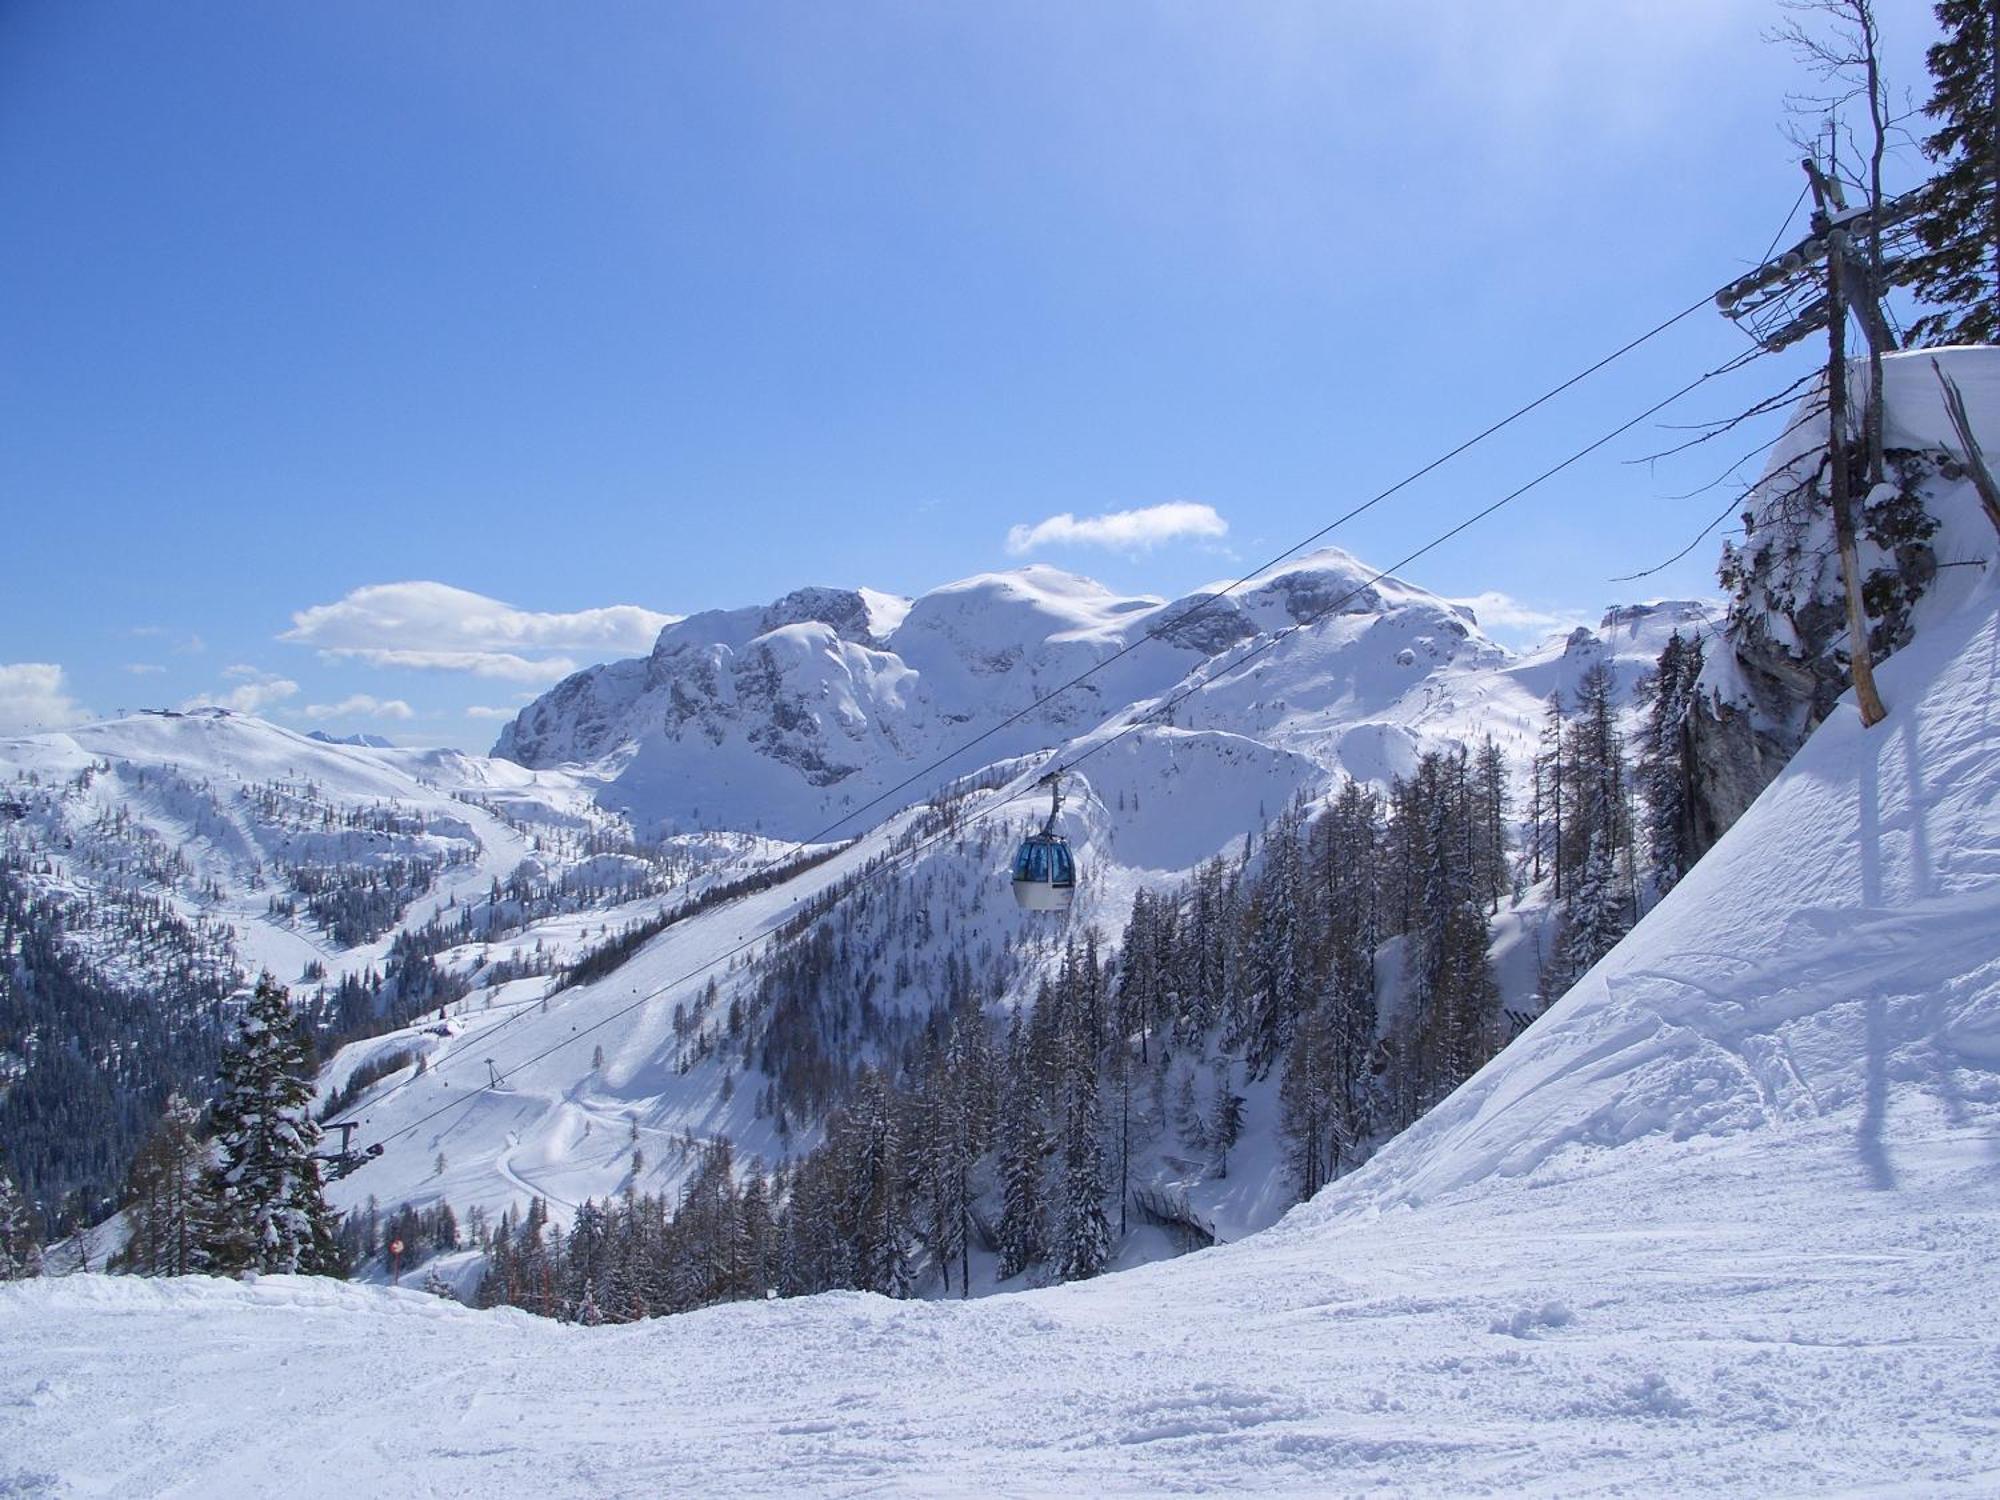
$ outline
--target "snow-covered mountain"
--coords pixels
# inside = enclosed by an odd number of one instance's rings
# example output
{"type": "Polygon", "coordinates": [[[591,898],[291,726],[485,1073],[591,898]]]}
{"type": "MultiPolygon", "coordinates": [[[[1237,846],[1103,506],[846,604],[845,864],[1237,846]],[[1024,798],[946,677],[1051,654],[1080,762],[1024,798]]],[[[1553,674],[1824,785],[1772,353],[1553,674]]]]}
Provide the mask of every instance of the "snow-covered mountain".
{"type": "MultiPolygon", "coordinates": [[[[1572,701],[1587,672],[1604,665],[1626,702],[1672,633],[1710,637],[1709,705],[1724,704],[1738,634],[1715,645],[1716,621],[1703,605],[1673,602],[1614,609],[1601,624],[1517,657],[1483,636],[1465,610],[1404,582],[1380,582],[1348,555],[1330,550],[1275,569],[1203,617],[1214,634],[1142,643],[1093,682],[1088,715],[1054,703],[991,736],[962,764],[950,815],[1005,809],[904,860],[879,882],[887,898],[853,901],[834,941],[857,955],[839,981],[814,985],[815,1026],[846,1039],[824,1063],[846,1069],[912,1044],[939,992],[938,967],[957,954],[989,977],[988,1001],[1000,1015],[1027,1005],[1060,958],[1056,929],[1011,909],[1004,874],[1012,839],[1036,817],[1034,749],[1079,766],[1065,818],[1087,876],[1069,927],[1116,942],[1141,891],[1165,889],[1217,854],[1238,857],[1295,798],[1315,807],[1348,775],[1378,784],[1409,774],[1424,751],[1496,740],[1522,784],[1551,693],[1572,701]],[[897,915],[926,909],[928,926],[897,915]]],[[[876,596],[813,593],[783,605],[669,626],[652,658],[572,679],[512,727],[502,746],[524,756],[524,724],[575,756],[560,769],[644,826],[707,818],[802,831],[925,765],[961,737],[993,727],[1048,688],[1143,636],[1179,606],[1118,598],[1070,576],[1036,569],[972,580],[898,608],[876,596]],[[992,704],[971,688],[982,662],[1006,658],[992,704]],[[612,673],[643,686],[617,701],[601,696],[612,673]],[[854,767],[824,784],[812,768],[854,767]],[[806,608],[835,617],[802,626],[806,608]]],[[[371,1046],[427,1056],[428,1083],[404,1070],[366,1116],[402,1153],[341,1186],[340,1202],[447,1199],[492,1208],[541,1194],[560,1222],[575,1204],[635,1189],[668,1192],[692,1168],[694,1142],[727,1137],[742,1156],[779,1160],[814,1143],[812,1110],[781,1131],[770,1063],[724,1032],[723,1012],[754,1014],[799,931],[791,919],[848,894],[844,881],[908,848],[928,813],[870,810],[854,846],[804,876],[664,931],[619,971],[550,999],[520,993],[470,1011],[462,1039],[398,1033],[371,1046]],[[512,1092],[485,1096],[450,1116],[450,1137],[425,1118],[493,1058],[512,1092]]],[[[1245,1146],[1226,1178],[1160,1134],[1136,1169],[1225,1239],[1271,1224],[1294,1193],[1279,1160],[1279,1074],[1230,1081],[1243,1094],[1245,1146]]],[[[1551,957],[1549,891],[1517,877],[1515,896],[1491,918],[1497,1005],[1532,1013],[1551,957]]],[[[1975,563],[1992,538],[1968,484],[1931,456],[1911,468],[1913,492],[1934,514],[1942,560],[1975,563]]],[[[1394,944],[1384,950],[1377,1011],[1386,1028],[1403,984],[1394,944]]],[[[1119,1253],[1128,1262],[1168,1252],[1167,1237],[1133,1233],[1119,1253]]],[[[1975,379],[1990,350],[1956,360],[1975,379]]]]}
{"type": "Polygon", "coordinates": [[[1881,669],[1890,721],[1865,731],[1846,701],[1706,859],[1565,999],[1425,1120],[1267,1233],[1130,1274],[974,1302],[901,1302],[855,1293],[721,1307],[661,1322],[598,1329],[462,1309],[418,1293],[271,1277],[257,1283],[60,1280],[0,1288],[0,1331],[10,1351],[0,1440],[29,1487],[128,1490],[140,1473],[227,1491],[281,1471],[301,1496],[423,1483],[499,1495],[572,1487],[641,1494],[687,1481],[742,1495],[854,1487],[932,1492],[1153,1493],[1189,1486],[1271,1493],[1991,1494],[2000,1477],[1997,1237],[2000,1233],[2000,885],[1999,584],[1963,569],[1922,604],[1913,643],[1881,669]],[[411,1418],[410,1389],[446,1392],[411,1418]]]}
{"type": "MultiPolygon", "coordinates": [[[[817,1140],[817,1112],[791,1100],[789,1132],[772,1097],[785,1083],[724,1035],[723,1011],[763,1017],[758,985],[796,940],[792,919],[888,858],[887,903],[854,900],[865,929],[839,939],[858,953],[848,977],[879,1029],[865,1042],[831,990],[818,996],[818,1025],[848,1037],[838,1069],[884,1058],[937,1002],[939,965],[961,952],[987,976],[996,1014],[1026,1005],[1059,957],[1061,936],[1094,928],[1113,943],[1140,892],[1174,881],[1215,855],[1241,851],[1295,797],[1316,803],[1347,775],[1381,784],[1410,771],[1423,751],[1496,739],[1523,780],[1549,694],[1572,696],[1587,671],[1604,664],[1627,699],[1670,635],[1702,629],[1707,607],[1682,601],[1625,608],[1519,656],[1484,638],[1466,610],[1404,583],[1365,588],[1369,570],[1332,551],[1278,571],[1219,606],[1221,647],[1212,656],[1153,642],[1116,665],[1136,678],[1153,652],[1164,669],[1109,712],[1094,696],[1085,729],[1040,716],[1010,730],[1005,748],[1087,753],[1064,814],[1087,877],[1067,927],[1016,912],[1005,883],[1013,839],[1041,815],[1031,759],[979,761],[956,810],[1005,808],[954,839],[899,858],[926,819],[923,807],[874,821],[849,849],[800,877],[673,926],[612,974],[547,998],[533,985],[469,998],[454,1008],[452,1036],[412,1027],[348,1050],[327,1074],[328,1088],[396,1066],[360,1118],[393,1152],[333,1190],[337,1204],[446,1201],[494,1213],[541,1196],[561,1223],[582,1203],[633,1190],[670,1193],[696,1163],[694,1143],[727,1138],[740,1159],[785,1160],[817,1140]],[[507,1083],[434,1121],[431,1113],[488,1076],[488,1059],[507,1083]],[[1168,721],[1119,732],[1166,693],[1185,695],[1168,721]],[[928,909],[932,924],[905,929],[894,912],[928,909]],[[1241,671],[1243,654],[1290,630],[1241,671]],[[1323,620],[1318,613],[1350,592],[1357,597],[1323,620]]],[[[996,598],[1017,639],[1022,617],[1065,627],[1016,659],[1040,662],[1043,690],[1142,632],[1158,603],[1115,601],[1094,585],[1038,569],[953,586],[914,604],[886,642],[921,648],[869,680],[900,683],[901,693],[868,699],[858,742],[908,744],[925,723],[925,750],[854,774],[879,787],[908,774],[943,742],[930,675],[956,692],[958,733],[977,732],[1030,698],[986,710],[964,684],[966,649],[926,656],[941,632],[909,634],[910,622],[950,614],[958,642],[1003,637],[971,604],[996,598]],[[1075,625],[1077,600],[1096,601],[1086,624],[1075,625]]],[[[718,737],[648,729],[673,701],[683,661],[671,626],[650,663],[624,664],[637,679],[666,659],[659,695],[621,720],[642,744],[603,729],[599,760],[560,768],[644,822],[720,814],[753,781],[802,826],[828,809],[805,769],[769,753],[764,727],[850,722],[817,709],[758,719],[742,698],[713,707],[718,737]],[[645,797],[679,797],[679,814],[645,797]]],[[[1276,1077],[1245,1085],[1245,1143],[1225,1178],[1163,1138],[1136,1169],[1228,1239],[1272,1223],[1297,1192],[1279,1161],[1276,1077]]],[[[1507,912],[1502,999],[1520,1005],[1539,980],[1545,900],[1507,912]]],[[[799,672],[859,681],[839,663],[889,653],[830,635],[796,659],[799,672]]],[[[597,692],[605,674],[582,674],[522,718],[549,727],[584,717],[568,694],[597,692]]],[[[1172,1234],[1135,1229],[1118,1253],[1126,1265],[1173,1253],[1172,1234]]],[[[751,656],[766,649],[749,631],[790,609],[729,617],[751,656]]],[[[742,659],[714,642],[690,654],[709,663],[742,659]]]]}
{"type": "MultiPolygon", "coordinates": [[[[87,978],[214,1018],[221,999],[268,967],[339,1036],[454,1001],[475,1018],[510,1018],[515,1058],[540,1050],[606,996],[629,997],[734,946],[765,899],[772,919],[892,845],[909,820],[897,813],[956,776],[980,785],[1011,781],[1029,752],[1097,747],[1171,695],[1173,714],[1094,752],[1069,809],[1091,876],[1079,919],[1115,934],[1136,892],[1245,842],[1295,796],[1316,797],[1344,774],[1379,782],[1408,771],[1423,748],[1494,738],[1523,765],[1547,696],[1608,658],[1629,689],[1672,630],[1699,628],[1700,605],[1640,606],[1519,657],[1484,637],[1469,611],[1330,549],[1277,568],[1147,642],[1200,601],[1123,598],[1088,580],[1042,566],[971,579],[908,601],[864,590],[801,589],[770,606],[700,615],[666,627],[651,657],[578,673],[520,716],[491,758],[328,741],[220,710],[150,714],[0,743],[0,790],[19,811],[0,826],[0,847],[23,891],[68,904],[62,929],[87,978]],[[784,888],[664,936],[629,969],[540,1010],[549,975],[629,924],[788,852],[758,834],[807,834],[997,725],[967,754],[852,820],[856,852],[784,888]],[[200,955],[201,979],[162,989],[149,924],[176,927],[175,948],[200,955]],[[1036,698],[1130,646],[1105,672],[1009,725],[1036,698]]],[[[744,1151],[783,1151],[748,1110],[717,1105],[723,1075],[709,1065],[690,1083],[671,1067],[679,1040],[657,1023],[686,997],[673,989],[632,1033],[601,1037],[612,1056],[634,1058],[609,1106],[675,1130],[727,1131],[744,1151]]],[[[924,889],[945,870],[993,952],[1040,940],[1004,898],[1007,828],[1032,815],[1026,802],[989,826],[977,851],[930,851],[912,877],[924,889]]],[[[362,1196],[435,1196],[498,1209],[526,1192],[504,1137],[456,1155],[448,1180],[371,1168],[362,1196]]],[[[333,1064],[329,1089],[443,1043],[401,1027],[333,1064]]],[[[559,1160],[574,1144],[554,1104],[508,1130],[559,1160]]],[[[549,1187],[566,1202],[613,1190],[623,1179],[607,1132],[601,1167],[549,1187]]],[[[587,1048],[551,1060],[553,1095],[598,1085],[587,1048]]],[[[1284,1200],[1273,1192],[1223,1216],[1234,1230],[1268,1221],[1284,1200]]],[[[163,1075],[187,1087],[212,1057],[212,1042],[163,1075]]],[[[0,1073],[26,1071],[25,1044],[0,1035],[0,1073]]],[[[667,1186],[680,1159],[655,1151],[649,1181],[667,1186]]],[[[1031,990],[1038,966],[1006,971],[1031,990]]],[[[135,1069],[150,1093],[164,1078],[135,1069]]]]}
{"type": "Polygon", "coordinates": [[[0,743],[0,885],[10,961],[0,977],[0,1129],[14,1163],[55,1207],[72,1189],[108,1193],[150,1124],[146,1112],[167,1087],[205,1090],[235,994],[266,968],[292,988],[333,1040],[513,975],[548,973],[620,924],[652,914],[663,896],[747,845],[741,840],[642,845],[571,776],[458,753],[337,744],[224,710],[142,714],[0,743]]]}
{"type": "Polygon", "coordinates": [[[1044,565],[964,579],[909,601],[862,589],[803,588],[766,607],[698,614],[664,628],[650,657],[592,667],[558,684],[502,731],[493,754],[533,767],[567,770],[601,785],[600,799],[646,829],[736,828],[804,838],[962,746],[978,741],[898,799],[905,803],[962,772],[1073,741],[1107,723],[1185,694],[1174,724],[1249,738],[1319,768],[1379,780],[1408,768],[1421,741],[1522,736],[1552,688],[1571,687],[1597,652],[1619,658],[1627,683],[1655,659],[1670,629],[1700,629],[1706,610],[1686,603],[1612,611],[1600,633],[1581,632],[1520,660],[1481,633],[1473,612],[1328,548],[1275,567],[1224,597],[1221,584],[1174,601],[1117,595],[1091,580],[1044,565]],[[1106,661],[1110,666],[1037,708],[1037,701],[1106,661]]]}

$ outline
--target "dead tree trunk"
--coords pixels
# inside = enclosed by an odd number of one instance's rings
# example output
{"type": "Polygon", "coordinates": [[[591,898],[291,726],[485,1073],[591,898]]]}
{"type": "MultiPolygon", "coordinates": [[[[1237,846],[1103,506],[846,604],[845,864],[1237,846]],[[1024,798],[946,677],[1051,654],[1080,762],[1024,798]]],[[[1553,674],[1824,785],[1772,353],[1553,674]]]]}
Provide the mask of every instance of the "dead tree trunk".
{"type": "MultiPolygon", "coordinates": [[[[1872,727],[1887,715],[1875,684],[1864,603],[1862,597],[1846,431],[1848,409],[1846,343],[1845,229],[1831,224],[1828,234],[1828,428],[1829,494],[1845,592],[1851,672],[1863,725],[1872,727]]],[[[1805,164],[1823,215],[1831,200],[1817,163],[1805,164]]]]}

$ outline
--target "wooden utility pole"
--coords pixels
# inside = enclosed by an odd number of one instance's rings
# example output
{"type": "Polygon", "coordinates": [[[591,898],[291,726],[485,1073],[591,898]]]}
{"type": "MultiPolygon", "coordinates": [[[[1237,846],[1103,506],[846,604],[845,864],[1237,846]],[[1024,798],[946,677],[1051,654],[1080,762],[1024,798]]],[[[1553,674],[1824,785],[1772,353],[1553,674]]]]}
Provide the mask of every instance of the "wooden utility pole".
{"type": "Polygon", "coordinates": [[[1816,220],[1825,224],[1829,353],[1827,374],[1829,495],[1845,591],[1851,672],[1862,722],[1871,727],[1887,715],[1875,683],[1865,608],[1862,597],[1846,430],[1848,405],[1846,344],[1848,231],[1832,219],[1840,200],[1817,163],[1809,158],[1802,164],[1809,177],[1816,204],[1816,220]]]}

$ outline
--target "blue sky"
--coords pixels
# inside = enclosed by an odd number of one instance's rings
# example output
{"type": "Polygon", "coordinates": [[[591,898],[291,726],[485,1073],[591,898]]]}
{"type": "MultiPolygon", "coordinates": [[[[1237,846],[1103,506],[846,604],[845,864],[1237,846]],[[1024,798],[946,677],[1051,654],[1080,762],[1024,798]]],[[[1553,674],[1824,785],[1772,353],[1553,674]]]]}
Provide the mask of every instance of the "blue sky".
{"type": "MultiPolygon", "coordinates": [[[[141,705],[229,701],[299,725],[484,747],[502,715],[564,666],[642,650],[660,615],[763,600],[806,582],[910,591],[1033,558],[1136,592],[1177,593],[1256,562],[1757,260],[1802,184],[1781,107],[1807,80],[1765,33],[1783,13],[1756,0],[1359,0],[1341,5],[210,3],[194,6],[14,0],[0,8],[0,330],[0,485],[10,557],[0,603],[0,733],[141,705]],[[1214,517],[1148,547],[1143,528],[1041,523],[1171,505],[1214,517]]],[[[1643,584],[1610,582],[1676,552],[1730,497],[1693,495],[1768,432],[1662,467],[1626,463],[1672,436],[1654,429],[1630,437],[1410,571],[1448,595],[1505,594],[1510,639],[1635,596],[1712,592],[1713,544],[1643,584]]],[[[1333,538],[1384,563],[1745,346],[1741,334],[1708,311],[1333,538]]],[[[1929,6],[1884,0],[1891,77],[1921,95],[1929,6]]],[[[1813,356],[1799,350],[1700,393],[1681,417],[1717,416],[1800,373],[1813,356]]]]}

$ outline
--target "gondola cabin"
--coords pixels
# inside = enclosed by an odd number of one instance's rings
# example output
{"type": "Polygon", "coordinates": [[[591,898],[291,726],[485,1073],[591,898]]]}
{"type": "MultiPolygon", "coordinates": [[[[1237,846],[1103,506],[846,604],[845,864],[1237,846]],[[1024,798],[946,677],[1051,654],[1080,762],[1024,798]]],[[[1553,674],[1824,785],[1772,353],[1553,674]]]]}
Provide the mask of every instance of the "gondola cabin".
{"type": "Polygon", "coordinates": [[[1024,910],[1043,912],[1067,911],[1072,906],[1077,880],[1077,865],[1066,838],[1055,830],[1062,802],[1058,770],[1042,778],[1041,783],[1050,786],[1052,801],[1051,811],[1040,832],[1030,835],[1019,847],[1014,861],[1012,882],[1016,903],[1024,910]]]}
{"type": "Polygon", "coordinates": [[[1033,911],[1064,911],[1072,905],[1076,884],[1076,863],[1064,836],[1043,833],[1030,836],[1018,849],[1013,868],[1013,891],[1019,907],[1033,911]]]}

